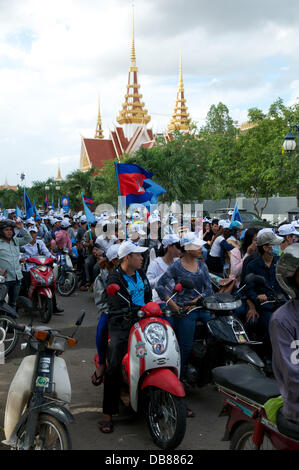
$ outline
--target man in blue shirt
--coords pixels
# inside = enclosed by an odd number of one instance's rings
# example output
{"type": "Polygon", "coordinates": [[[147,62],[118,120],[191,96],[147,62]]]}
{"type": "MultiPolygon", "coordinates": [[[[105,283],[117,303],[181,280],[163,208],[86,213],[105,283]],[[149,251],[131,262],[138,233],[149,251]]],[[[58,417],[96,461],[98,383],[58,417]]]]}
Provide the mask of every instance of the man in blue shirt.
{"type": "Polygon", "coordinates": [[[120,265],[114,273],[110,274],[107,281],[107,285],[117,284],[121,287],[117,295],[112,297],[108,297],[108,306],[109,310],[108,325],[108,329],[110,338],[109,351],[109,360],[108,367],[105,374],[103,404],[103,421],[99,422],[100,430],[104,433],[109,433],[113,431],[112,415],[118,413],[118,406],[120,394],[122,371],[122,360],[127,351],[130,330],[135,320],[129,321],[124,318],[113,318],[113,314],[118,316],[122,308],[128,308],[129,304],[125,299],[129,300],[131,310],[136,309],[136,314],[140,307],[152,300],[152,294],[150,284],[146,276],[142,270],[143,260],[143,254],[148,248],[138,246],[130,241],[124,241],[120,246],[118,252],[118,257],[120,260],[120,265]]]}

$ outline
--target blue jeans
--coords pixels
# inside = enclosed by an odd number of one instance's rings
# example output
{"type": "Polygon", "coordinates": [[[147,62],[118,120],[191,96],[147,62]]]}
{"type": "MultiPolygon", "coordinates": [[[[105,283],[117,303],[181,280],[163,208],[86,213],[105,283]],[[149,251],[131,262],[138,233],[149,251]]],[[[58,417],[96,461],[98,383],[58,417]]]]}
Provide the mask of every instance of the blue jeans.
{"type": "Polygon", "coordinates": [[[181,357],[181,370],[182,370],[187,361],[191,351],[196,325],[196,321],[199,319],[203,321],[205,326],[210,319],[211,321],[211,315],[209,311],[200,309],[196,309],[191,312],[188,316],[180,318],[172,317],[166,319],[171,325],[175,331],[180,349],[181,357]]]}
{"type": "Polygon", "coordinates": [[[108,341],[108,317],[106,313],[102,313],[102,314],[98,323],[96,337],[96,343],[99,360],[99,362],[101,365],[106,363],[106,357],[108,341]]]}

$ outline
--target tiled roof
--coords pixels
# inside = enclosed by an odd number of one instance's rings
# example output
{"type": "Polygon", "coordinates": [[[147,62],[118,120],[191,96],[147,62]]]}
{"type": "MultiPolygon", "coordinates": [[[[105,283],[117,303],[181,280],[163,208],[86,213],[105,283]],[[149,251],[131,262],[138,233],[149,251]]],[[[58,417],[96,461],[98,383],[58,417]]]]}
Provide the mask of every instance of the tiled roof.
{"type": "Polygon", "coordinates": [[[107,139],[95,139],[83,138],[84,142],[89,159],[92,165],[92,167],[99,168],[103,167],[103,162],[107,160],[113,160],[117,159],[117,157],[112,141],[107,139]]]}

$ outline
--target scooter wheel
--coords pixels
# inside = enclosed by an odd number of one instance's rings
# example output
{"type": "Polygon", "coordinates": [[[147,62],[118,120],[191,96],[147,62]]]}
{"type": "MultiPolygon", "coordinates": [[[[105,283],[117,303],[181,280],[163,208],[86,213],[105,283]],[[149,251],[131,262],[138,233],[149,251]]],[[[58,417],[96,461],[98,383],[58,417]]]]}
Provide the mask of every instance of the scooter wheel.
{"type": "Polygon", "coordinates": [[[0,365],[3,358],[3,354],[5,358],[11,353],[12,353],[16,346],[17,345],[19,336],[17,332],[14,328],[14,325],[16,325],[15,321],[8,317],[0,314],[0,365]]]}
{"type": "Polygon", "coordinates": [[[73,272],[66,272],[65,275],[65,280],[62,284],[58,278],[57,285],[57,289],[60,295],[63,296],[69,296],[73,293],[77,286],[77,277],[75,273],[73,272]]]}
{"type": "MultiPolygon", "coordinates": [[[[34,442],[32,448],[29,450],[72,450],[72,445],[70,435],[68,430],[64,423],[63,423],[56,418],[46,413],[43,413],[39,415],[34,437],[34,442]]],[[[26,432],[21,429],[19,433],[20,438],[18,444],[18,449],[22,449],[22,445],[26,437],[26,432]]]]}
{"type": "Polygon", "coordinates": [[[182,441],[184,437],[186,429],[186,407],[184,398],[175,396],[170,393],[158,388],[152,388],[152,389],[149,395],[147,415],[147,423],[152,437],[156,445],[164,450],[168,450],[175,449],[182,441]]]}
{"type": "Polygon", "coordinates": [[[53,311],[53,304],[52,299],[50,299],[42,295],[41,298],[41,306],[40,313],[41,321],[44,323],[48,323],[51,319],[53,311]]]}
{"type": "Polygon", "coordinates": [[[239,425],[233,434],[230,444],[230,450],[276,450],[270,439],[265,433],[263,441],[259,449],[257,449],[252,440],[254,432],[254,424],[249,422],[244,422],[239,425]]]}

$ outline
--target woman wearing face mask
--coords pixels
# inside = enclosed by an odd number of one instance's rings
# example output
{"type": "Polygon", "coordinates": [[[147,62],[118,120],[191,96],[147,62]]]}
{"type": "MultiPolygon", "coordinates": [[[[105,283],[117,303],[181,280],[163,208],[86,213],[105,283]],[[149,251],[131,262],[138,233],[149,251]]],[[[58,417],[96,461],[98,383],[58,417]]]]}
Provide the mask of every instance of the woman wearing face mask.
{"type": "Polygon", "coordinates": [[[271,353],[271,346],[268,332],[270,319],[273,312],[278,306],[273,303],[261,304],[267,301],[273,295],[272,288],[277,294],[282,293],[282,291],[276,279],[276,266],[278,259],[278,255],[280,251],[280,245],[283,241],[283,238],[276,236],[272,230],[273,229],[261,229],[257,235],[257,247],[259,256],[247,265],[245,276],[252,273],[261,276],[265,279],[265,286],[257,283],[251,283],[247,285],[246,290],[247,298],[253,302],[259,315],[260,320],[263,330],[263,339],[265,347],[265,352],[267,355],[271,353]]]}
{"type": "MultiPolygon", "coordinates": [[[[155,289],[159,279],[166,271],[169,266],[173,264],[175,258],[179,258],[181,254],[180,238],[175,234],[168,234],[163,237],[161,246],[158,255],[158,257],[151,261],[148,267],[146,274],[149,281],[152,289],[153,301],[160,303],[161,301],[155,289]]],[[[168,286],[170,294],[171,296],[172,288],[174,287],[174,283],[172,286],[168,286]]]]}
{"type": "MultiPolygon", "coordinates": [[[[167,286],[178,283],[182,279],[189,279],[193,281],[195,288],[200,294],[200,295],[193,289],[184,288],[181,293],[176,296],[174,300],[170,300],[168,304],[172,310],[179,310],[187,302],[192,302],[196,303],[199,298],[212,295],[212,287],[207,267],[202,260],[202,252],[201,247],[204,242],[197,237],[192,231],[183,236],[180,243],[182,248],[183,253],[182,257],[169,266],[167,270],[159,280],[156,286],[157,292],[161,300],[168,301],[172,293],[168,293],[167,286]]],[[[186,363],[192,347],[193,338],[197,319],[200,318],[206,322],[210,317],[209,313],[197,309],[185,317],[171,319],[174,321],[174,328],[176,332],[181,352],[181,364],[183,368],[186,363]]],[[[186,307],[185,310],[188,311],[194,307],[186,307]]]]}

